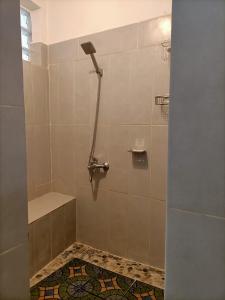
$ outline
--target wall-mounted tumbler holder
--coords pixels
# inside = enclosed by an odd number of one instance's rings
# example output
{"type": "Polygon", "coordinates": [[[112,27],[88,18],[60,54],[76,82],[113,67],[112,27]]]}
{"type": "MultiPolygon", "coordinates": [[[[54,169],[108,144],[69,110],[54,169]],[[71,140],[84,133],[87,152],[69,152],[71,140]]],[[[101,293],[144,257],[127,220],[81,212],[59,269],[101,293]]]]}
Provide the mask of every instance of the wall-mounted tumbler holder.
{"type": "Polygon", "coordinates": [[[162,96],[163,95],[157,95],[159,96],[155,96],[155,105],[168,105],[170,101],[170,96],[166,95],[162,96]]]}
{"type": "Polygon", "coordinates": [[[143,148],[134,148],[136,147],[129,149],[128,152],[131,153],[132,159],[132,163],[134,168],[139,169],[147,169],[148,167],[148,158],[147,151],[143,148]]]}
{"type": "Polygon", "coordinates": [[[136,149],[132,148],[134,149],[129,149],[128,152],[135,154],[142,154],[146,153],[146,150],[142,149],[136,149]]]}

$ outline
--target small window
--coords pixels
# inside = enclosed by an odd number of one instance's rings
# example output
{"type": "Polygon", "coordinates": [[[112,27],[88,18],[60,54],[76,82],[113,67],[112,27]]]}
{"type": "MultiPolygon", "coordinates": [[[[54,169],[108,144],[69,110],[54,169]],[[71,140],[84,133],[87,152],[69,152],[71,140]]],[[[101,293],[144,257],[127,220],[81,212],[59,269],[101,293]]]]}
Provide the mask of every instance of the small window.
{"type": "Polygon", "coordinates": [[[29,61],[30,59],[30,46],[32,39],[32,28],[30,12],[25,9],[21,7],[20,12],[21,31],[22,52],[22,56],[23,60],[29,61]]]}

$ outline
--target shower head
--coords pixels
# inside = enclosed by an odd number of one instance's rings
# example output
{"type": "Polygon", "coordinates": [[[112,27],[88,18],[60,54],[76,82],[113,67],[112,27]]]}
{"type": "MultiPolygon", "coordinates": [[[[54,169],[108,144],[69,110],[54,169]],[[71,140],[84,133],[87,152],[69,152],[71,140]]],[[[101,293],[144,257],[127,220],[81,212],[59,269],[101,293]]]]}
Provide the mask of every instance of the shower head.
{"type": "Polygon", "coordinates": [[[94,46],[90,41],[88,42],[82,43],[81,46],[86,55],[90,55],[95,68],[96,73],[101,77],[103,76],[103,70],[99,67],[95,57],[94,54],[95,52],[96,54],[96,51],[94,46]]]}
{"type": "Polygon", "coordinates": [[[81,46],[86,55],[90,55],[96,53],[96,51],[94,45],[90,42],[85,42],[87,43],[82,43],[81,46]]]}

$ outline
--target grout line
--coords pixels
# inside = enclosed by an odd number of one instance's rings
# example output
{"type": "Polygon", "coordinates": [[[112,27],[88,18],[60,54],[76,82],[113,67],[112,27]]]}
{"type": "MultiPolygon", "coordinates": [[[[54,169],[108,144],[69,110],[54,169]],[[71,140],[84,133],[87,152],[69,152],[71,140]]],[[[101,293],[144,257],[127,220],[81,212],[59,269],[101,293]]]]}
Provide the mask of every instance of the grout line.
{"type": "Polygon", "coordinates": [[[23,104],[21,105],[17,105],[9,104],[11,105],[4,104],[0,104],[0,109],[3,108],[9,108],[7,109],[14,108],[21,108],[25,110],[25,106],[23,104]]]}
{"type": "Polygon", "coordinates": [[[11,248],[8,249],[0,253],[0,256],[2,256],[11,252],[17,249],[18,248],[19,248],[25,244],[27,240],[24,240],[24,241],[11,248]]]}

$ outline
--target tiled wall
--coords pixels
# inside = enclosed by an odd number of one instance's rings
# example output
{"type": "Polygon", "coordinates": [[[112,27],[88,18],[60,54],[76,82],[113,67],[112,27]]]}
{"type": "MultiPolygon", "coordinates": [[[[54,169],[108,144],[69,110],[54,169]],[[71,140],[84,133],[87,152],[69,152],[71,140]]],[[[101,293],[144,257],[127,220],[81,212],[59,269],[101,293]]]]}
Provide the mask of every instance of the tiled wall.
{"type": "Polygon", "coordinates": [[[31,200],[50,191],[51,189],[51,166],[50,143],[50,128],[49,105],[49,82],[48,75],[47,52],[47,46],[39,43],[32,45],[31,63],[23,61],[24,85],[24,99],[25,105],[26,127],[27,155],[27,175],[28,180],[27,184],[28,194],[28,200],[31,200]]]}
{"type": "Polygon", "coordinates": [[[168,107],[154,106],[154,96],[158,94],[169,94],[169,60],[164,58],[164,51],[161,44],[165,37],[157,31],[160,19],[153,20],[68,41],[57,44],[50,45],[49,50],[50,105],[51,125],[52,169],[52,187],[54,191],[77,195],[77,234],[78,240],[98,248],[108,250],[116,254],[150,264],[159,267],[164,267],[165,212],[167,145],[167,121],[168,107]],[[88,40],[92,41],[96,47],[99,64],[104,69],[96,148],[96,156],[101,160],[109,161],[110,169],[106,176],[98,176],[91,187],[88,176],[87,165],[92,133],[96,101],[97,85],[96,74],[91,73],[93,67],[89,57],[85,56],[79,44],[88,40]],[[127,152],[129,148],[135,146],[135,139],[144,139],[147,155],[140,161],[127,152]]]}
{"type": "Polygon", "coordinates": [[[0,299],[15,299],[22,300],[29,299],[28,262],[28,252],[27,241],[28,237],[27,220],[26,174],[25,143],[24,108],[23,97],[21,51],[20,42],[20,7],[19,1],[10,1],[4,0],[0,2],[0,39],[1,43],[0,50],[0,149],[0,299]]]}

